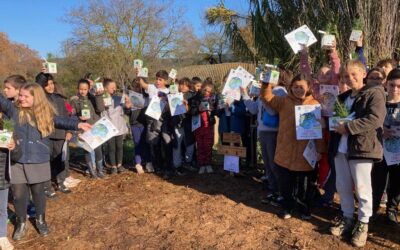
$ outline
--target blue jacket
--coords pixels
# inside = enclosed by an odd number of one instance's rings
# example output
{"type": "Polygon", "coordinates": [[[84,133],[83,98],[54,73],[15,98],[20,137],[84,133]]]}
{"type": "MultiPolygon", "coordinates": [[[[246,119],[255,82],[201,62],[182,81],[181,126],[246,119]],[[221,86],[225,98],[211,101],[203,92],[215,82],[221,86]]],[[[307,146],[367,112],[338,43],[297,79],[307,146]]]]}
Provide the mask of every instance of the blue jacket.
{"type": "MultiPolygon", "coordinates": [[[[10,101],[0,94],[0,109],[9,117],[15,122],[14,135],[13,135],[22,153],[19,159],[15,159],[15,161],[20,163],[27,164],[33,164],[49,162],[50,160],[50,142],[48,137],[42,137],[41,134],[37,128],[30,125],[28,123],[22,124],[19,123],[19,109],[10,101]]],[[[79,121],[70,118],[66,118],[58,116],[54,116],[54,123],[55,127],[59,129],[72,130],[77,130],[79,121]]]]}
{"type": "Polygon", "coordinates": [[[225,112],[225,109],[220,109],[217,111],[217,115],[219,118],[219,125],[218,130],[219,134],[222,134],[228,132],[233,132],[242,134],[245,133],[246,119],[247,119],[246,114],[246,107],[243,100],[242,98],[240,101],[234,101],[229,110],[232,114],[228,117],[225,112]]]}

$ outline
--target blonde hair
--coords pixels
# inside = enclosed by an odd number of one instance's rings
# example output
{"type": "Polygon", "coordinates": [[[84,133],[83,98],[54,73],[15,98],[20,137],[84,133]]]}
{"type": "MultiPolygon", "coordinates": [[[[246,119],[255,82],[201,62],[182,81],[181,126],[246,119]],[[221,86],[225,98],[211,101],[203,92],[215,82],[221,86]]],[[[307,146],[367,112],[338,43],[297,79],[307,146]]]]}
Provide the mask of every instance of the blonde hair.
{"type": "Polygon", "coordinates": [[[364,64],[359,60],[347,60],[344,65],[343,64],[340,70],[340,77],[343,78],[345,74],[349,67],[356,67],[363,71],[364,72],[366,72],[366,69],[364,64]]]}
{"type": "Polygon", "coordinates": [[[52,104],[48,100],[41,86],[35,83],[29,83],[24,85],[21,89],[26,90],[32,95],[34,99],[33,106],[28,108],[21,107],[20,103],[18,101],[17,105],[19,108],[19,122],[22,124],[27,123],[37,128],[43,137],[47,137],[55,130],[54,125],[54,118],[56,111],[52,104]]]}

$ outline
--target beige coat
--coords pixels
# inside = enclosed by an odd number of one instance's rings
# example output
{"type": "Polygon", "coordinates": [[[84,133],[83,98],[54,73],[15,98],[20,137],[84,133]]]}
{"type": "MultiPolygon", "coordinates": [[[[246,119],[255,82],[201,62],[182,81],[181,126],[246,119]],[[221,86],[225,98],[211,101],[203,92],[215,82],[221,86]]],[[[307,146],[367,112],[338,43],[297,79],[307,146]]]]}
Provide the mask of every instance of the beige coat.
{"type": "MultiPolygon", "coordinates": [[[[289,95],[285,97],[273,96],[270,84],[268,86],[264,85],[262,87],[260,98],[273,109],[279,113],[279,126],[277,140],[277,144],[274,161],[280,166],[288,169],[292,171],[311,171],[312,167],[308,163],[303,156],[303,153],[308,143],[308,140],[296,140],[295,115],[295,105],[312,105],[320,103],[311,96],[313,95],[307,96],[304,100],[296,98],[289,90],[289,95]]],[[[317,151],[321,153],[326,152],[326,147],[324,141],[322,140],[316,140],[317,151]]]]}

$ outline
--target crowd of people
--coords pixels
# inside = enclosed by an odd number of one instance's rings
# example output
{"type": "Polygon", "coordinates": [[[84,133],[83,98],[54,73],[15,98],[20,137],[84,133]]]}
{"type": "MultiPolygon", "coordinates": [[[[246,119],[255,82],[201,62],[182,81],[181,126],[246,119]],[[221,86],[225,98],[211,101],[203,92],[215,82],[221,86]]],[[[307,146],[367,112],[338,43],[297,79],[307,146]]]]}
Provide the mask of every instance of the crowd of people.
{"type": "Polygon", "coordinates": [[[56,191],[68,194],[79,181],[69,175],[69,142],[79,144],[78,133],[88,130],[102,117],[107,117],[120,132],[102,146],[85,152],[85,161],[89,178],[102,178],[107,174],[123,173],[123,144],[127,134],[131,134],[134,145],[134,165],[137,173],[154,172],[168,179],[175,175],[184,175],[189,171],[200,174],[213,173],[213,162],[214,126],[218,117],[218,132],[221,139],[226,131],[241,134],[242,146],[250,148],[249,132],[250,116],[257,121],[257,137],[260,144],[267,190],[261,202],[278,204],[282,209],[280,216],[284,219],[290,219],[294,213],[299,213],[302,219],[310,220],[315,200],[316,182],[323,191],[317,204],[331,207],[336,191],[339,195],[342,215],[329,230],[336,236],[350,237],[353,245],[360,247],[366,244],[369,222],[376,218],[383,194],[387,192],[386,215],[388,223],[398,225],[397,216],[400,197],[400,165],[387,165],[383,155],[382,139],[396,136],[394,129],[400,125],[400,70],[393,59],[381,60],[377,66],[369,69],[363,54],[362,42],[357,42],[358,59],[341,63],[335,45],[328,51],[330,62],[313,74],[309,65],[307,47],[300,52],[300,70],[296,76],[281,67],[278,85],[261,80],[261,90],[259,96],[249,94],[248,88],[240,87],[241,99],[235,101],[224,98],[218,93],[212,80],[208,78],[203,81],[198,77],[189,78],[183,77],[176,81],[178,91],[183,94],[186,113],[173,116],[166,104],[159,120],[146,115],[146,107],[155,96],[166,102],[170,91],[169,73],[162,69],[156,73],[156,83],[150,84],[146,78],[138,77],[128,86],[129,90],[141,94],[145,100],[145,106],[138,109],[126,94],[117,95],[117,83],[108,77],[102,80],[102,88],[96,88],[90,74],[77,81],[77,91],[75,96],[67,99],[50,74],[42,72],[37,75],[34,83],[28,83],[22,75],[11,75],[4,80],[4,92],[0,96],[0,108],[3,124],[12,121],[14,125],[13,137],[7,148],[0,148],[0,249],[13,249],[7,237],[7,211],[9,187],[16,216],[15,229],[12,238],[16,241],[23,239],[26,233],[27,213],[33,202],[35,210],[35,222],[39,233],[44,236],[50,233],[45,219],[46,209],[46,200],[56,196],[56,191]],[[351,115],[346,122],[340,123],[330,132],[327,126],[328,117],[322,117],[323,138],[316,140],[319,164],[317,168],[313,169],[302,155],[309,141],[296,139],[295,117],[294,106],[321,104],[320,85],[337,85],[340,91],[337,101],[343,104],[351,115]],[[199,115],[201,123],[193,132],[192,118],[199,115]],[[357,219],[355,216],[355,203],[358,203],[357,219]]]}

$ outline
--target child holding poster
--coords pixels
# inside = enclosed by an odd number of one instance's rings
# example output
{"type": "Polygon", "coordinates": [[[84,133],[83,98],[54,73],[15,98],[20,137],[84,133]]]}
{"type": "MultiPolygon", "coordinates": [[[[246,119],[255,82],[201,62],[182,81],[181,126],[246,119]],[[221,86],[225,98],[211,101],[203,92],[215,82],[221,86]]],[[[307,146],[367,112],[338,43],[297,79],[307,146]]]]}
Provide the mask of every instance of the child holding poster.
{"type": "Polygon", "coordinates": [[[201,126],[194,131],[195,135],[196,142],[197,148],[197,162],[199,167],[199,174],[209,173],[213,173],[212,162],[212,148],[214,140],[214,128],[215,120],[214,116],[215,108],[214,87],[211,83],[203,83],[201,91],[201,95],[197,95],[195,100],[193,100],[189,112],[193,116],[200,115],[201,122],[201,126]]]}
{"type": "MultiPolygon", "coordinates": [[[[173,128],[174,133],[173,150],[173,164],[178,174],[183,174],[183,168],[186,168],[190,170],[194,170],[192,166],[192,162],[194,150],[195,139],[194,134],[192,131],[192,115],[189,113],[179,115],[171,117],[171,121],[173,128]],[[184,152],[182,152],[182,145],[184,145],[184,152]]],[[[192,90],[192,83],[189,78],[183,78],[178,81],[179,92],[183,94],[185,104],[191,102],[191,99],[194,98],[195,94],[192,90]]],[[[187,110],[189,109],[187,106],[187,110]]]]}
{"type": "Polygon", "coordinates": [[[120,173],[124,171],[122,164],[123,154],[123,143],[124,135],[128,133],[128,128],[124,116],[124,109],[123,111],[124,104],[121,98],[125,98],[125,104],[128,100],[128,96],[126,95],[123,97],[115,95],[116,87],[116,83],[111,79],[105,78],[103,81],[104,91],[110,95],[112,99],[111,101],[111,105],[106,107],[105,102],[102,111],[102,116],[107,117],[114,125],[118,129],[119,133],[107,142],[108,146],[108,150],[109,162],[111,166],[111,174],[120,173]]]}
{"type": "Polygon", "coordinates": [[[374,161],[381,161],[383,157],[382,141],[383,125],[386,113],[385,102],[385,92],[383,86],[376,86],[364,85],[363,81],[367,74],[363,63],[357,60],[351,60],[346,63],[342,69],[345,83],[352,89],[350,94],[346,92],[341,95],[347,95],[344,103],[353,115],[353,120],[344,123],[340,123],[335,127],[336,137],[331,139],[330,151],[335,157],[336,181],[336,187],[340,196],[341,208],[343,215],[342,219],[335,224],[331,229],[331,233],[336,236],[341,236],[352,235],[352,244],[357,247],[363,247],[366,243],[368,232],[368,223],[373,211],[372,189],[371,182],[371,172],[374,161]],[[355,208],[354,194],[354,190],[358,201],[358,222],[354,225],[353,219],[355,208]]]}
{"type": "Polygon", "coordinates": [[[134,164],[136,171],[140,174],[144,173],[144,169],[148,172],[153,172],[152,164],[150,158],[150,150],[148,145],[146,141],[146,134],[147,130],[146,125],[146,114],[145,116],[146,107],[149,102],[149,96],[140,85],[138,79],[135,79],[131,86],[131,90],[138,94],[142,95],[144,99],[144,108],[137,108],[132,100],[126,103],[125,114],[129,117],[129,121],[131,129],[132,138],[135,145],[134,155],[134,164]]]}
{"type": "MultiPolygon", "coordinates": [[[[147,129],[146,140],[149,144],[152,163],[150,166],[155,169],[156,172],[165,174],[162,176],[166,179],[170,178],[172,174],[172,133],[170,125],[171,115],[168,109],[168,105],[165,105],[165,108],[159,112],[161,112],[159,119],[156,119],[147,115],[146,117],[147,129]]],[[[138,77],[140,85],[149,95],[150,100],[157,98],[166,104],[169,90],[166,86],[169,78],[168,72],[161,70],[156,73],[156,80],[155,84],[148,84],[143,78],[138,77]]]]}
{"type": "MultiPolygon", "coordinates": [[[[101,92],[97,95],[93,95],[89,93],[90,87],[90,82],[86,79],[80,79],[78,82],[78,94],[76,98],[72,99],[71,103],[73,110],[73,115],[75,115],[82,121],[86,122],[92,125],[100,119],[101,110],[104,110],[101,92]]],[[[85,152],[85,159],[91,178],[104,177],[103,168],[103,156],[101,147],[97,147],[94,152],[95,159],[91,159],[91,155],[90,152],[85,152]],[[95,162],[95,166],[93,166],[93,162],[95,162]]]]}
{"type": "MultiPolygon", "coordinates": [[[[295,113],[295,106],[302,105],[311,105],[318,104],[318,101],[312,96],[311,81],[305,74],[298,74],[291,82],[288,89],[288,96],[285,97],[273,95],[271,84],[262,84],[260,99],[279,114],[279,123],[277,139],[277,143],[274,160],[277,165],[279,173],[279,181],[281,194],[284,198],[282,216],[285,219],[289,219],[296,208],[300,207],[300,212],[303,219],[310,219],[310,209],[312,194],[312,188],[311,178],[313,173],[313,169],[303,156],[304,151],[309,141],[307,140],[296,140],[295,113]]],[[[325,153],[325,145],[322,139],[316,140],[318,153],[325,153]]]]}
{"type": "Polygon", "coordinates": [[[22,86],[20,90],[18,101],[14,104],[2,95],[0,95],[0,108],[7,116],[15,122],[14,137],[16,141],[16,145],[21,148],[21,155],[15,158],[13,164],[10,168],[10,180],[13,192],[14,204],[17,217],[16,220],[16,228],[13,235],[13,240],[20,240],[25,236],[27,228],[26,217],[27,219],[27,207],[30,194],[32,194],[36,212],[36,227],[41,235],[49,235],[49,230],[45,219],[46,203],[46,199],[44,191],[45,182],[49,181],[51,177],[50,168],[50,143],[49,135],[53,133],[55,128],[73,130],[83,129],[85,130],[90,129],[90,125],[86,123],[82,123],[68,118],[61,117],[56,115],[55,110],[48,100],[41,86],[35,83],[30,83],[22,86]]]}
{"type": "Polygon", "coordinates": [[[400,69],[394,69],[389,74],[387,78],[387,98],[386,107],[387,113],[384,124],[384,160],[380,162],[375,163],[372,172],[373,211],[373,218],[375,217],[379,208],[380,202],[389,177],[389,182],[387,190],[388,199],[386,205],[386,217],[388,222],[395,225],[398,224],[397,216],[399,201],[400,203],[400,185],[398,184],[400,181],[400,105],[400,69]]]}

